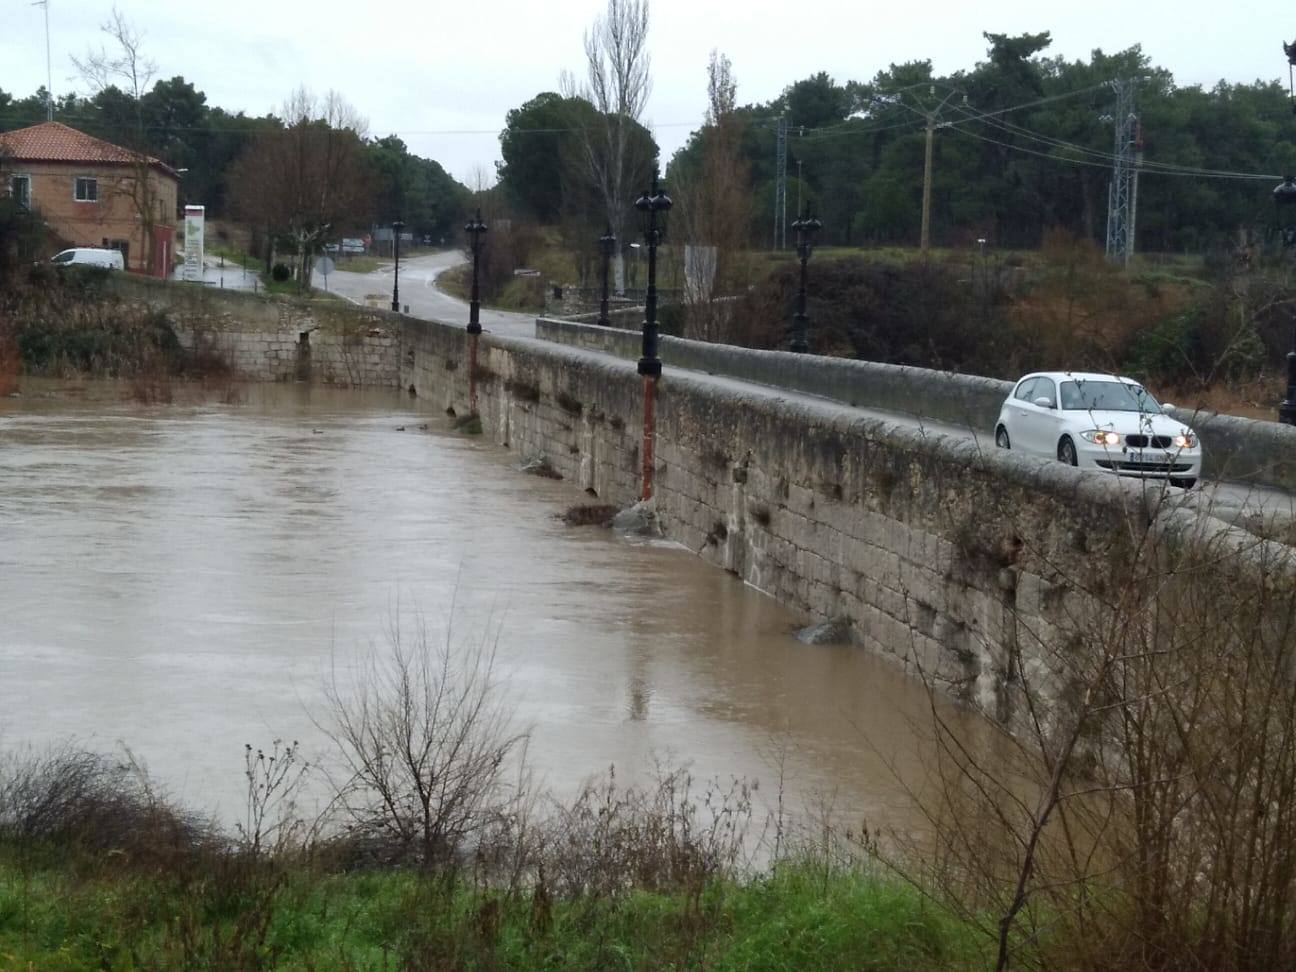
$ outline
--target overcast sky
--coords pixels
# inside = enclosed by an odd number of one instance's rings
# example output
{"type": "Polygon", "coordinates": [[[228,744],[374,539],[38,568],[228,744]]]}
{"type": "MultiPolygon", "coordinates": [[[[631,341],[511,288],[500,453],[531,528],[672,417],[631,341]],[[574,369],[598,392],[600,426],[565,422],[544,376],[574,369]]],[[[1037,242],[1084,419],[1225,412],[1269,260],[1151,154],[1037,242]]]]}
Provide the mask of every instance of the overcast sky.
{"type": "MultiPolygon", "coordinates": [[[[180,74],[207,94],[209,104],[259,114],[274,110],[295,86],[337,90],[369,119],[371,135],[399,134],[416,153],[439,160],[456,177],[468,182],[477,165],[492,173],[505,113],[544,90],[556,90],[560,71],[582,68],[582,34],[607,0],[468,0],[464,2],[324,0],[225,0],[221,3],[170,0],[118,0],[118,7],[145,35],[144,46],[162,78],[180,74]]],[[[654,88],[644,120],[653,128],[666,160],[702,121],[708,52],[716,47],[731,58],[741,104],[771,100],[793,81],[823,69],[839,80],[866,80],[891,63],[930,58],[938,75],[971,66],[986,54],[982,33],[1052,32],[1051,53],[1079,59],[1096,47],[1112,53],[1139,42],[1155,64],[1170,70],[1180,84],[1287,79],[1282,34],[1296,35],[1296,16],[1273,0],[1232,5],[1202,0],[1112,1],[1048,5],[1032,0],[889,3],[831,0],[716,2],[712,0],[652,0],[650,37],[654,88]]],[[[22,97],[45,82],[44,12],[27,0],[0,0],[0,88],[22,97]]],[[[81,87],[70,59],[101,43],[98,27],[111,14],[111,0],[49,0],[54,89],[57,94],[81,87]]]]}

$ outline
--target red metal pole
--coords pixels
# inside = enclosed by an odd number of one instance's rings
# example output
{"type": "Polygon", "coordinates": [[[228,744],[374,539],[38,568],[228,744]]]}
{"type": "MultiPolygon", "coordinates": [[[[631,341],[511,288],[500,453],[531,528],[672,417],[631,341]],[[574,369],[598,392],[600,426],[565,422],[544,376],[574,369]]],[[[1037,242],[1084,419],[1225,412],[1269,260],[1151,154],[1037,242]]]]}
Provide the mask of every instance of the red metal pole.
{"type": "Polygon", "coordinates": [[[652,498],[653,492],[654,449],[655,427],[654,408],[656,376],[644,376],[644,423],[642,455],[643,461],[642,500],[646,501],[652,498]]]}
{"type": "Polygon", "coordinates": [[[470,413],[477,414],[477,393],[476,386],[478,351],[478,334],[471,332],[468,336],[469,340],[469,401],[470,413]]]}

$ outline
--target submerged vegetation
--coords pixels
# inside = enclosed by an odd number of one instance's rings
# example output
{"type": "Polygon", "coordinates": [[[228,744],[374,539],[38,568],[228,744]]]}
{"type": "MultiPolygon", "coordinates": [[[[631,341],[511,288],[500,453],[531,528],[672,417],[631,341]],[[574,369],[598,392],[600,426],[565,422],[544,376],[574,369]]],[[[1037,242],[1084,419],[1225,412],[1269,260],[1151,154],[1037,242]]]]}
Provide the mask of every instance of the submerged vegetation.
{"type": "Polygon", "coordinates": [[[111,286],[111,271],[93,267],[57,270],[48,266],[34,266],[14,274],[0,293],[0,394],[15,391],[17,374],[59,378],[78,376],[126,380],[135,399],[146,404],[172,401],[171,380],[230,378],[230,367],[221,355],[205,348],[183,348],[168,314],[116,295],[111,286]]]}

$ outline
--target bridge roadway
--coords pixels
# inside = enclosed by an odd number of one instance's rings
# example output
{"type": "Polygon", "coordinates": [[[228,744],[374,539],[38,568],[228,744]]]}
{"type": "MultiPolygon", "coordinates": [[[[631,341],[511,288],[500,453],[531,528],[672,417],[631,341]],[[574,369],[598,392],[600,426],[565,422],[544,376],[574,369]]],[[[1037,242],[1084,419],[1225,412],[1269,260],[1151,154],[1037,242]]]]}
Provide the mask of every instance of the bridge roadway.
{"type": "MultiPolygon", "coordinates": [[[[1284,523],[1296,521],[1296,494],[1246,483],[1204,481],[1196,488],[1180,495],[1179,502],[1192,508],[1208,510],[1218,518],[1241,525],[1253,524],[1257,521],[1284,523]]],[[[400,299],[403,306],[409,306],[409,316],[466,327],[468,304],[436,288],[437,276],[465,261],[464,255],[456,250],[401,261],[400,299]]],[[[992,429],[981,430],[939,422],[906,413],[840,405],[842,412],[873,417],[929,433],[972,439],[984,448],[993,448],[992,429]]],[[[370,295],[382,295],[384,308],[389,306],[393,280],[393,266],[387,265],[370,274],[357,274],[339,270],[328,277],[331,291],[362,305],[370,295]]],[[[534,315],[483,309],[480,318],[485,331],[521,338],[535,338],[534,315]]],[[[722,386],[751,387],[746,382],[721,376],[695,373],[699,378],[722,386]]],[[[822,405],[823,400],[801,392],[779,388],[778,393],[789,400],[812,400],[822,405]]]]}

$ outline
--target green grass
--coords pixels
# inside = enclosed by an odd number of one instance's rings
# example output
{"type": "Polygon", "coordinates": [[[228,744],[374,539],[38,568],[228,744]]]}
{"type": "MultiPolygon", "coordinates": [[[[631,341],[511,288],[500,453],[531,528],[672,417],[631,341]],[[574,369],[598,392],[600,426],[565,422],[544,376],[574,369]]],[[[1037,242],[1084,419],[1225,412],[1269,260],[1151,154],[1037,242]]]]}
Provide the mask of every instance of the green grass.
{"type": "Polygon", "coordinates": [[[596,970],[629,969],[799,970],[803,969],[928,970],[982,967],[984,957],[974,931],[930,907],[911,889],[867,872],[785,866],[774,876],[742,883],[714,881],[695,894],[639,891],[619,897],[548,901],[525,892],[512,896],[421,878],[404,870],[328,873],[300,865],[285,870],[210,867],[179,869],[133,867],[109,854],[100,858],[0,846],[0,968],[37,968],[45,970],[230,968],[317,969],[423,968],[596,970]]]}
{"type": "Polygon", "coordinates": [[[325,290],[321,287],[313,287],[306,293],[301,293],[298,289],[297,282],[291,278],[285,281],[276,281],[268,274],[263,273],[260,275],[261,285],[260,292],[266,294],[312,299],[331,300],[346,300],[339,295],[325,290]]]}
{"type": "Polygon", "coordinates": [[[241,266],[249,269],[260,270],[262,266],[262,261],[240,249],[224,244],[218,244],[205,245],[205,253],[219,258],[223,257],[226,263],[237,267],[241,266]]]}
{"type": "Polygon", "coordinates": [[[374,272],[386,265],[390,265],[393,261],[364,255],[335,255],[330,255],[334,261],[337,270],[363,274],[374,272]]]}

